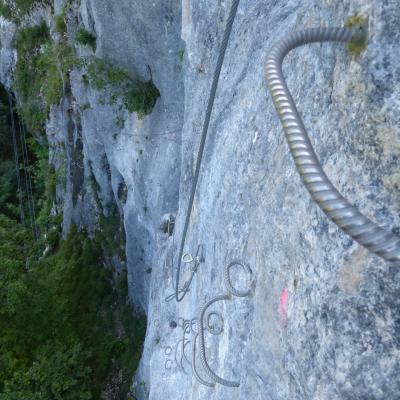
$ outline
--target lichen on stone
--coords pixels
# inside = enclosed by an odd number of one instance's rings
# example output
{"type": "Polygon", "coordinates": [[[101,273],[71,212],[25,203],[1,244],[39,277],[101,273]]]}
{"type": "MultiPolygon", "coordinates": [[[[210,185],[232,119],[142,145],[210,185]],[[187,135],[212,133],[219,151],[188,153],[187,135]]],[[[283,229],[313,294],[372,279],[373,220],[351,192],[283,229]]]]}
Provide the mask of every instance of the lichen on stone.
{"type": "MultiPolygon", "coordinates": [[[[345,27],[350,28],[362,28],[366,30],[368,29],[368,17],[364,15],[360,14],[356,14],[349,17],[345,22],[345,27]]],[[[352,42],[347,44],[347,48],[351,55],[358,57],[365,49],[367,45],[367,38],[363,41],[359,42],[352,42]]]]}

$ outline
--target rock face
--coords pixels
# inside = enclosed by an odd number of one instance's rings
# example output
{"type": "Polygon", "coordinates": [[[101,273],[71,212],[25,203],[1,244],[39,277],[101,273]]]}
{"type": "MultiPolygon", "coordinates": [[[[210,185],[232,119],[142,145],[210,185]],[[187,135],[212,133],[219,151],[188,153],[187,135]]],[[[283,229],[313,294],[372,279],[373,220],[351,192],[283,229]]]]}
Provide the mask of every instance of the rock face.
{"type": "MultiPolygon", "coordinates": [[[[264,60],[273,44],[293,30],[317,26],[341,26],[349,16],[360,13],[369,17],[370,38],[367,49],[356,59],[342,44],[315,44],[293,51],[285,60],[284,71],[325,171],[342,193],[363,212],[382,226],[399,233],[399,186],[400,116],[398,106],[400,79],[397,22],[400,17],[400,9],[392,2],[360,1],[333,2],[329,1],[241,1],[224,64],[206,148],[185,251],[195,252],[199,243],[205,246],[205,261],[198,270],[189,293],[182,303],[164,303],[164,297],[172,291],[174,269],[163,267],[164,255],[153,273],[149,306],[149,323],[140,379],[149,383],[151,399],[169,398],[216,399],[396,399],[400,390],[400,330],[399,275],[398,267],[390,265],[367,252],[338,230],[312,202],[296,171],[264,81],[264,60]],[[182,335],[182,328],[170,329],[169,320],[197,317],[201,306],[212,297],[226,291],[223,281],[223,267],[235,257],[248,262],[256,276],[256,285],[252,297],[217,303],[213,308],[223,314],[224,333],[216,338],[206,334],[207,354],[217,374],[230,379],[241,379],[240,388],[228,388],[218,385],[213,390],[201,385],[191,375],[185,376],[174,363],[171,371],[164,368],[167,358],[164,346],[175,346],[182,335]]],[[[187,1],[183,2],[182,37],[186,41],[185,75],[185,111],[183,132],[179,211],[176,225],[174,255],[180,239],[205,108],[222,33],[231,2],[187,1]]]]}
{"type": "MultiPolygon", "coordinates": [[[[342,194],[379,225],[400,233],[400,106],[399,32],[400,9],[394,1],[362,0],[328,1],[241,0],[221,76],[185,248],[194,254],[199,244],[204,246],[204,260],[194,277],[190,291],[181,303],[165,302],[165,297],[172,293],[177,255],[212,76],[231,1],[189,0],[146,1],[142,0],[82,0],[70,16],[68,30],[75,31],[82,25],[97,36],[96,56],[128,69],[145,79],[152,77],[161,94],[151,115],[141,120],[114,105],[102,104],[103,94],[85,85],[78,70],[71,75],[71,91],[60,106],[53,107],[47,129],[54,160],[68,159],[68,180],[65,192],[57,193],[63,199],[65,232],[72,221],[90,227],[99,211],[88,182],[93,174],[100,187],[100,201],[104,207],[114,201],[123,219],[127,237],[126,250],[130,297],[148,313],[148,328],[143,356],[135,385],[138,398],[163,399],[319,399],[398,399],[400,391],[400,266],[391,265],[368,253],[335,227],[311,200],[298,175],[265,84],[264,61],[273,44],[294,30],[318,26],[341,26],[349,16],[360,13],[369,18],[369,44],[359,57],[352,56],[342,44],[314,44],[295,50],[284,60],[284,73],[325,171],[342,194]],[[256,276],[251,296],[217,303],[211,308],[223,314],[224,331],[219,336],[206,335],[206,352],[214,371],[228,379],[240,379],[240,388],[227,388],[218,384],[213,390],[197,383],[186,363],[187,376],[179,368],[167,346],[174,348],[184,333],[173,322],[197,317],[202,306],[214,296],[227,292],[223,278],[224,265],[237,258],[247,261],[256,276]],[[169,215],[176,215],[175,230],[171,236],[159,229],[169,215]]],[[[5,83],[11,55],[4,44],[12,28],[1,22],[1,80],[5,83]]],[[[239,287],[245,283],[245,275],[233,269],[233,283],[239,287]]],[[[83,55],[91,50],[78,45],[77,52],[83,55]]],[[[188,278],[187,267],[182,274],[183,281],[188,278]]]]}
{"type": "MultiPolygon", "coordinates": [[[[69,174],[72,178],[68,181],[64,209],[64,231],[67,232],[72,221],[82,226],[92,226],[99,211],[99,200],[105,214],[109,213],[109,204],[116,204],[123,219],[126,235],[126,252],[128,267],[129,292],[134,303],[145,311],[148,306],[148,294],[152,267],[159,262],[158,241],[164,214],[176,214],[178,207],[180,168],[180,148],[184,103],[182,66],[179,57],[183,45],[180,39],[180,4],[176,1],[167,1],[150,4],[146,1],[84,1],[68,15],[68,32],[76,32],[81,26],[96,36],[96,57],[104,60],[110,64],[127,70],[144,80],[153,79],[161,94],[151,115],[142,120],[120,108],[120,103],[113,105],[107,104],[107,92],[94,90],[84,82],[82,71],[75,70],[71,75],[71,93],[61,106],[53,109],[50,121],[52,131],[61,133],[56,141],[70,137],[67,147],[69,174]],[[93,186],[94,180],[99,191],[97,201],[93,186]],[[75,158],[82,159],[77,171],[75,158]],[[64,127],[60,126],[60,121],[64,121],[64,127]]],[[[77,52],[83,58],[92,54],[88,46],[77,46],[77,52]]],[[[63,3],[57,6],[62,9],[63,3]]]]}

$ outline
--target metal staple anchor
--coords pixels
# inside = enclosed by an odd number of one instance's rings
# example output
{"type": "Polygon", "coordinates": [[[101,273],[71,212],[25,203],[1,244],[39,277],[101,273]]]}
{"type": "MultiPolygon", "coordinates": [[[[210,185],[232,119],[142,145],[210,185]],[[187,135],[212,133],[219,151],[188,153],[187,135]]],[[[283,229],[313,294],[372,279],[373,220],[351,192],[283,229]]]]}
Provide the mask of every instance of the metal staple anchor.
{"type": "Polygon", "coordinates": [[[182,372],[188,375],[188,373],[184,367],[184,359],[191,366],[191,362],[188,358],[185,352],[186,347],[190,344],[190,340],[186,338],[186,335],[191,332],[191,321],[180,317],[178,319],[178,326],[183,328],[183,334],[182,338],[177,343],[174,356],[176,365],[182,370],[182,372]],[[179,349],[181,351],[180,360],[178,355],[179,349]]]}
{"type": "Polygon", "coordinates": [[[164,367],[166,370],[170,370],[172,369],[173,361],[169,359],[168,358],[165,362],[164,367]]]}

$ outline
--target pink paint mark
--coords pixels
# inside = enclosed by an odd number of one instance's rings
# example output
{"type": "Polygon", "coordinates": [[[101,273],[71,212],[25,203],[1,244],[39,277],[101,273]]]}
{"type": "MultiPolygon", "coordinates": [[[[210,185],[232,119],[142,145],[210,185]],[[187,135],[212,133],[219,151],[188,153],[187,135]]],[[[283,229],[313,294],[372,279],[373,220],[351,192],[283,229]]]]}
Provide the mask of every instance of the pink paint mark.
{"type": "Polygon", "coordinates": [[[284,288],[280,296],[279,310],[278,308],[279,314],[279,326],[282,330],[286,327],[287,319],[287,310],[289,294],[288,288],[284,288]]]}

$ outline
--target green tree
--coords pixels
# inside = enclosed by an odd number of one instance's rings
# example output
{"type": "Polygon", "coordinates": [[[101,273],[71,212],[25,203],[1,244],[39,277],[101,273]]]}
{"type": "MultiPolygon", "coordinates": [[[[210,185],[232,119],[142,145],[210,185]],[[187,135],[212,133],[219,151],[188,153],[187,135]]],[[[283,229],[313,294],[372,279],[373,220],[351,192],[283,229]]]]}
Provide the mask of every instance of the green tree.
{"type": "Polygon", "coordinates": [[[81,366],[86,364],[88,355],[79,343],[69,347],[56,342],[52,342],[39,348],[35,358],[30,367],[24,370],[20,369],[15,372],[11,379],[5,383],[4,393],[0,394],[0,400],[21,400],[25,399],[34,400],[54,400],[58,399],[67,400],[88,400],[92,399],[91,391],[89,386],[90,368],[81,366]]]}

